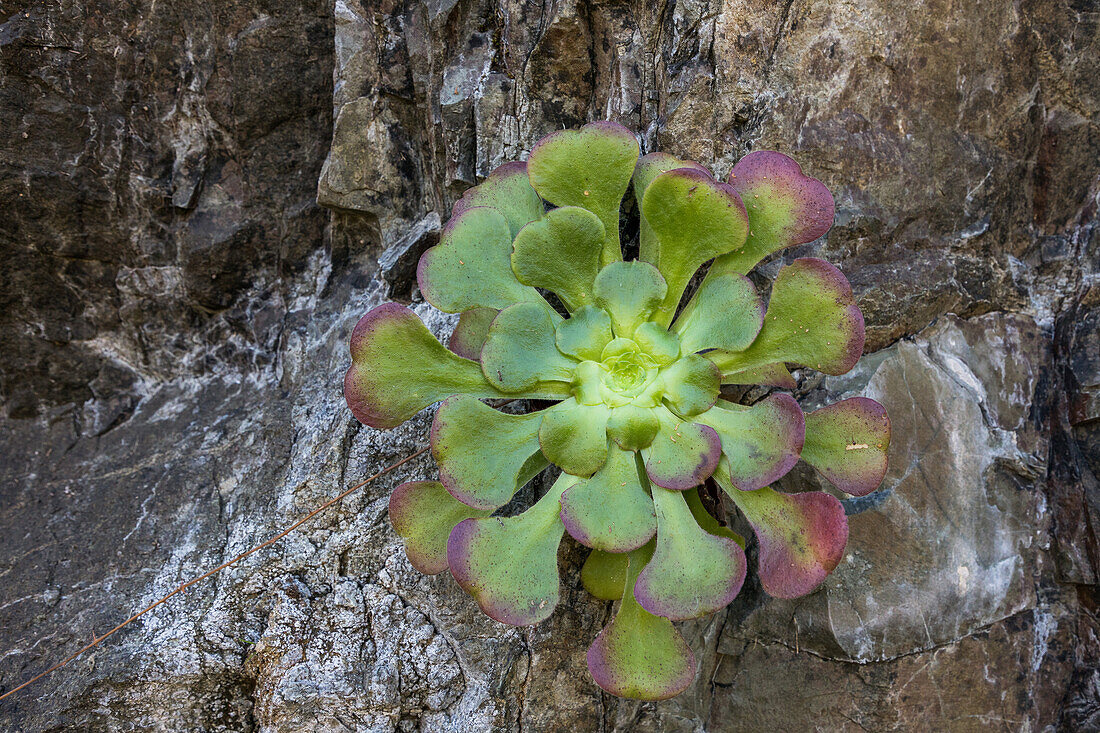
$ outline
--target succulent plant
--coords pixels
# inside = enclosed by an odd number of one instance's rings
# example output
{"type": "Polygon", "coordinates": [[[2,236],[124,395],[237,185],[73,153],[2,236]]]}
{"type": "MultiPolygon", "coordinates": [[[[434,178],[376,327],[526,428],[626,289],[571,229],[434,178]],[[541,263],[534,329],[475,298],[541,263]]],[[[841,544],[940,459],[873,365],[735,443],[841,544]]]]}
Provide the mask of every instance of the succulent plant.
{"type": "Polygon", "coordinates": [[[746,155],[722,184],[700,165],[657,152],[640,158],[636,137],[616,123],[598,122],[540,139],[526,161],[504,164],[458,201],[438,243],[419,261],[418,283],[425,300],[442,311],[461,314],[447,348],[406,307],[388,302],[369,311],[354,328],[344,394],[355,417],[373,428],[393,428],[440,400],[429,437],[440,480],[404,483],[393,492],[388,511],[413,566],[426,573],[449,571],[488,616],[506,624],[528,625],[547,619],[559,601],[558,547],[566,533],[592,550],[581,572],[582,583],[598,598],[618,601],[617,613],[587,650],[589,670],[602,689],[623,697],[658,700],[679,694],[695,677],[695,656],[672,622],[711,614],[732,602],[746,578],[745,541],[710,514],[697,487],[712,478],[756,533],[759,583],[768,595],[790,599],[813,591],[842,559],[848,527],[841,501],[822,490],[784,494],[769,487],[802,458],[840,491],[861,497],[875,489],[884,477],[890,424],[881,405],[857,396],[804,415],[794,397],[778,391],[748,407],[722,398],[721,385],[795,386],[788,363],[835,375],[851,370],[863,351],[864,322],[845,276],[825,261],[803,257],[779,269],[766,306],[746,274],[776,251],[821,237],[832,225],[834,205],[828,190],[786,155],[764,151],[746,155]],[[549,490],[526,510],[511,516],[494,516],[522,487],[552,465],[561,471],[549,490]],[[639,213],[638,258],[624,262],[620,240],[620,205],[631,184],[639,213]],[[525,414],[503,411],[497,401],[512,398],[556,403],[525,414]]]}

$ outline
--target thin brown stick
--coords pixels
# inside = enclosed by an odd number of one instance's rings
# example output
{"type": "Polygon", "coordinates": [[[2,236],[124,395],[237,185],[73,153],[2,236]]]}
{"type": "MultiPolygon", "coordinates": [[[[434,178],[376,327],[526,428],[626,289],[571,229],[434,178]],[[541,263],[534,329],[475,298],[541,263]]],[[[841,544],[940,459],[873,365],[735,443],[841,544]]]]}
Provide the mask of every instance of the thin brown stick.
{"type": "Polygon", "coordinates": [[[197,583],[257,552],[273,544],[307,522],[319,513],[340,501],[364,486],[430,450],[425,447],[371,476],[321,505],[273,537],[206,572],[180,585],[165,596],[133,615],[101,636],[93,636],[93,641],[65,659],[14,688],[0,695],[2,699],[28,686],[43,677],[63,667],[140,617],[197,583]]]}

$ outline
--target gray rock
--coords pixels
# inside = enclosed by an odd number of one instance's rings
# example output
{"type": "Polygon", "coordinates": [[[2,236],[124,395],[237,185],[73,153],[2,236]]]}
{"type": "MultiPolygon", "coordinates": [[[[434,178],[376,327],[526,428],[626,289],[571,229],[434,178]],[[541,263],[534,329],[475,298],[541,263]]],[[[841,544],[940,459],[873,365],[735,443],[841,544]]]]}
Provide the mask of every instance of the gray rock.
{"type": "MultiPolygon", "coordinates": [[[[34,5],[0,13],[0,249],[6,261],[0,303],[0,629],[0,687],[10,689],[188,579],[261,542],[341,490],[425,445],[430,413],[388,433],[359,426],[339,394],[349,333],[358,317],[394,289],[442,336],[455,322],[417,301],[409,269],[463,191],[549,131],[609,117],[637,131],[644,146],[699,160],[723,175],[744,152],[767,147],[791,153],[837,194],[837,225],[826,237],[780,256],[764,272],[796,256],[826,256],[850,277],[868,322],[867,358],[845,378],[799,375],[805,409],[857,392],[883,400],[894,422],[891,471],[881,492],[847,502],[852,531],[846,560],[819,592],[796,603],[767,600],[752,580],[727,612],[683,626],[701,664],[696,684],[676,700],[643,704],[606,697],[587,678],[583,650],[609,617],[610,605],[589,599],[576,580],[585,551],[570,542],[562,550],[563,604],[549,620],[528,630],[488,621],[447,576],[424,577],[410,567],[385,517],[388,492],[400,481],[434,476],[426,456],[373,483],[291,535],[164,604],[62,670],[0,703],[0,721],[10,730],[600,730],[643,731],[1099,729],[1100,400],[1097,193],[1100,176],[1098,17],[1089,4],[1065,0],[956,6],[681,1],[668,6],[599,2],[261,3],[199,1],[183,7],[171,3],[34,5]]],[[[824,488],[812,471],[797,469],[784,488],[824,488]]]]}

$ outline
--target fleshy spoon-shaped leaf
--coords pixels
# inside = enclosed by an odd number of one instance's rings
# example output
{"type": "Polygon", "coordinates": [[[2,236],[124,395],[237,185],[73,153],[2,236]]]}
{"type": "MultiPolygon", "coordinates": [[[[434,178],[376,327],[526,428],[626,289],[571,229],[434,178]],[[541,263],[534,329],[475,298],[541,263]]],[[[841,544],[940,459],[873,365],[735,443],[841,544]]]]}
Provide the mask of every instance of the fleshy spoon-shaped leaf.
{"type": "Polygon", "coordinates": [[[642,485],[634,452],[623,451],[613,444],[609,447],[606,462],[591,478],[582,480],[563,494],[561,501],[561,519],[570,535],[586,546],[610,552],[620,553],[635,549],[649,541],[657,529],[653,501],[642,485]]]}
{"type": "Polygon", "coordinates": [[[723,453],[726,458],[724,464],[734,485],[743,490],[755,490],[770,484],[790,471],[798,461],[805,440],[805,427],[802,413],[796,401],[789,395],[776,393],[749,408],[720,400],[716,408],[694,418],[714,428],[721,440],[723,453]]]}
{"type": "MultiPolygon", "coordinates": [[[[662,173],[681,168],[692,168],[710,176],[706,168],[695,162],[682,160],[663,152],[654,152],[641,157],[637,162],[632,181],[635,197],[639,212],[641,212],[642,202],[645,191],[653,180],[662,173]]],[[[639,215],[639,240],[640,244],[639,259],[656,265],[658,257],[656,236],[643,215],[639,215]]]]}
{"type": "Polygon", "coordinates": [[[743,548],[732,539],[708,533],[698,525],[682,493],[653,486],[653,502],[656,508],[658,530],[655,554],[639,576],[633,592],[640,604],[649,612],[673,620],[686,620],[710,614],[728,605],[739,592],[745,579],[747,564],[743,548]]]}
{"type": "Polygon", "coordinates": [[[454,330],[448,342],[448,348],[459,356],[476,361],[480,359],[480,353],[488,334],[492,322],[500,311],[488,308],[476,308],[462,312],[454,330]]]}
{"type": "Polygon", "coordinates": [[[708,352],[707,357],[717,364],[724,375],[780,362],[793,362],[814,368],[827,374],[838,375],[849,371],[859,359],[864,345],[864,321],[848,282],[841,272],[823,260],[812,258],[801,258],[780,270],[773,287],[763,326],[755,341],[747,348],[738,352],[720,351],[708,352]]]}
{"type": "Polygon", "coordinates": [[[605,404],[587,405],[580,404],[573,398],[569,398],[540,413],[541,419],[538,438],[543,453],[548,459],[567,473],[583,477],[591,476],[604,465],[608,450],[606,432],[607,423],[610,412],[605,404]]]}
{"type": "Polygon", "coordinates": [[[418,285],[426,300],[442,311],[455,313],[482,307],[500,309],[522,302],[543,300],[535,289],[519,282],[511,269],[512,235],[504,215],[494,208],[478,207],[466,210],[449,220],[442,233],[439,244],[431,248],[421,257],[417,270],[418,285]]]}
{"type": "Polygon", "coordinates": [[[838,564],[842,558],[848,535],[848,525],[843,507],[838,499],[823,492],[785,494],[766,488],[753,491],[741,491],[729,484],[720,467],[715,479],[741,510],[756,533],[759,546],[758,574],[764,591],[772,597],[789,599],[800,597],[814,590],[838,564]]]}
{"type": "Polygon", "coordinates": [[[501,212],[508,221],[511,234],[513,238],[523,226],[542,217],[545,211],[545,206],[529,182],[526,163],[521,161],[512,161],[499,166],[480,184],[466,191],[452,209],[452,218],[469,209],[477,207],[491,207],[501,212]]]}
{"type": "Polygon", "coordinates": [[[614,553],[592,550],[582,567],[581,574],[581,580],[583,585],[588,592],[598,599],[616,601],[622,598],[626,577],[629,554],[625,553],[614,553]]]}
{"type": "Polygon", "coordinates": [[[563,397],[569,394],[568,384],[572,379],[577,362],[562,354],[555,345],[555,320],[560,318],[544,303],[519,303],[501,311],[490,327],[481,355],[481,367],[486,379],[501,391],[512,394],[535,388],[550,390],[563,397]]]}
{"type": "Polygon", "coordinates": [[[440,480],[454,498],[471,507],[492,510],[507,503],[518,488],[524,485],[546,466],[546,460],[541,456],[538,433],[543,413],[516,415],[501,412],[471,396],[456,396],[443,401],[434,418],[430,435],[432,453],[439,467],[440,480]],[[491,451],[482,450],[485,445],[493,446],[491,451]]]}
{"type": "Polygon", "coordinates": [[[559,323],[556,327],[555,340],[558,350],[567,355],[583,360],[599,360],[604,347],[613,339],[611,320],[606,311],[595,306],[585,306],[572,313],[571,317],[559,323]]]}
{"type": "Polygon", "coordinates": [[[657,238],[657,266],[669,287],[654,320],[666,326],[672,321],[684,290],[694,273],[707,261],[742,246],[748,229],[748,222],[743,205],[735,190],[694,169],[682,168],[658,175],[647,187],[640,210],[657,238]]]}
{"type": "Polygon", "coordinates": [[[447,546],[447,557],[452,574],[460,586],[476,600],[484,613],[497,621],[512,625],[528,625],[544,620],[552,613],[559,600],[559,585],[557,551],[564,529],[559,517],[561,494],[576,478],[563,473],[548,492],[530,509],[514,517],[488,517],[465,520],[457,525],[450,535],[447,546]]]}
{"type": "Polygon", "coordinates": [[[747,348],[754,340],[762,327],[765,310],[763,302],[749,279],[741,275],[730,274],[706,280],[677,319],[673,329],[681,338],[681,347],[683,354],[694,353],[709,349],[719,349],[737,351],[747,348]]]}
{"type": "Polygon", "coordinates": [[[480,397],[507,397],[485,379],[477,362],[461,358],[444,347],[413,312],[395,303],[385,303],[369,311],[356,325],[350,341],[352,364],[345,376],[344,393],[348,406],[359,421],[374,428],[391,428],[401,424],[429,405],[455,394],[468,394],[480,397]]]}
{"type": "Polygon", "coordinates": [[[696,354],[691,354],[678,360],[661,372],[664,385],[664,397],[678,415],[693,416],[709,410],[717,401],[720,388],[720,374],[716,366],[709,360],[696,354]]]}
{"type": "Polygon", "coordinates": [[[619,241],[619,210],[622,199],[630,182],[639,153],[639,146],[633,135],[625,128],[613,122],[593,122],[579,129],[554,132],[539,140],[532,149],[527,164],[528,175],[532,185],[542,198],[557,206],[580,206],[596,214],[604,225],[605,239],[601,253],[601,266],[622,259],[619,241]]]}
{"type": "Polygon", "coordinates": [[[746,274],[765,257],[784,248],[812,241],[824,235],[832,225],[834,216],[834,201],[829,191],[819,180],[805,175],[797,162],[785,155],[772,151],[756,151],[742,158],[730,173],[729,182],[739,193],[746,207],[751,231],[743,247],[717,260],[712,269],[715,275],[729,272],[746,274]]]}
{"type": "Polygon", "coordinates": [[[853,397],[825,407],[805,415],[806,438],[801,457],[821,473],[837,488],[849,494],[862,497],[873,491],[881,484],[887,469],[887,454],[890,438],[890,422],[885,410],[877,401],[862,397],[853,397]]]}
{"type": "Polygon", "coordinates": [[[394,530],[404,541],[406,555],[413,567],[425,574],[438,574],[448,568],[446,551],[448,536],[458,523],[467,518],[487,516],[491,511],[474,509],[454,499],[440,483],[435,481],[415,481],[401,484],[392,493],[389,502],[389,517],[394,530]]]}
{"type": "Polygon", "coordinates": [[[609,313],[615,334],[620,337],[629,338],[640,325],[649,319],[665,297],[667,288],[664,280],[656,268],[646,262],[634,261],[630,262],[616,262],[604,267],[597,276],[594,286],[594,303],[609,313]]]}
{"type": "Polygon", "coordinates": [[[653,410],[660,421],[661,427],[651,446],[641,452],[649,479],[659,486],[674,490],[686,490],[701,483],[714,472],[721,456],[721,442],[716,432],[709,426],[682,421],[662,406],[653,410]]]}
{"type": "Polygon", "coordinates": [[[643,700],[661,700],[677,696],[690,685],[695,675],[695,657],[687,643],[668,619],[650,614],[635,600],[632,589],[652,550],[652,543],[629,554],[628,569],[622,600],[613,621],[601,631],[587,651],[588,667],[593,678],[602,689],[617,696],[643,700]]]}
{"type": "Polygon", "coordinates": [[[556,293],[571,312],[588,303],[592,297],[592,286],[598,270],[600,253],[604,237],[604,228],[599,218],[588,210],[573,205],[552,210],[543,218],[524,227],[515,238],[511,266],[520,283],[546,289],[556,293]]]}

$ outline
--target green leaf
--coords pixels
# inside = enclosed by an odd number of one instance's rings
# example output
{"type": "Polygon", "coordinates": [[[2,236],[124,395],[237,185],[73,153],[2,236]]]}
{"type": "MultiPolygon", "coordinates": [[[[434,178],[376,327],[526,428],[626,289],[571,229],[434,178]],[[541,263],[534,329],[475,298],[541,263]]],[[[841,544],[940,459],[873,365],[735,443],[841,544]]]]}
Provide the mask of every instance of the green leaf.
{"type": "Polygon", "coordinates": [[[706,280],[674,323],[674,331],[681,336],[681,346],[683,353],[695,353],[710,349],[737,351],[747,348],[757,336],[763,323],[765,309],[763,302],[746,276],[729,274],[706,280]]]}
{"type": "Polygon", "coordinates": [[[660,421],[661,426],[657,436],[650,447],[642,451],[648,476],[653,483],[672,490],[685,490],[698,485],[713,473],[721,456],[721,443],[718,436],[712,428],[696,423],[682,421],[662,406],[652,410],[660,421]]]}
{"type": "Polygon", "coordinates": [[[474,509],[454,499],[440,483],[435,481],[415,481],[401,484],[392,493],[389,502],[390,521],[396,533],[404,539],[405,551],[410,563],[419,571],[426,574],[437,574],[448,568],[446,550],[448,537],[455,525],[467,518],[487,516],[491,511],[474,509]]]}
{"type": "MultiPolygon", "coordinates": [[[[639,212],[641,212],[643,196],[650,183],[661,173],[681,168],[692,168],[709,175],[709,171],[694,161],[683,161],[665,152],[654,152],[641,157],[636,166],[633,178],[633,188],[639,212]]],[[[658,244],[655,236],[644,215],[639,215],[640,250],[638,258],[656,265],[658,261],[658,244]]]]}
{"type": "Polygon", "coordinates": [[[681,353],[679,336],[653,322],[647,322],[641,324],[634,332],[633,339],[643,351],[652,357],[658,365],[665,366],[675,361],[681,353]]]}
{"type": "Polygon", "coordinates": [[[585,306],[572,313],[571,317],[557,324],[556,328],[555,339],[558,350],[567,355],[582,360],[599,361],[604,348],[613,338],[611,321],[606,311],[595,306],[585,306]]]}
{"type": "Polygon", "coordinates": [[[695,658],[689,646],[668,619],[652,615],[636,602],[632,589],[638,576],[652,552],[652,543],[629,554],[627,578],[622,599],[613,622],[603,629],[589,648],[587,655],[588,668],[593,678],[602,689],[620,697],[644,700],[661,700],[677,696],[690,685],[695,676],[695,658]]]}
{"type": "Polygon", "coordinates": [[[758,573],[764,591],[772,597],[789,599],[803,596],[815,589],[839,563],[843,556],[848,534],[847,521],[843,507],[838,499],[823,492],[808,492],[796,494],[783,494],[768,488],[751,491],[741,491],[729,484],[721,468],[715,475],[717,482],[733,500],[754,529],[759,544],[758,573]]]}
{"type": "Polygon", "coordinates": [[[721,351],[708,352],[707,357],[716,363],[725,375],[781,362],[791,362],[814,368],[827,374],[838,375],[849,371],[859,359],[864,345],[864,322],[848,282],[840,271],[823,260],[812,258],[802,258],[781,269],[774,283],[763,326],[755,341],[746,349],[737,352],[721,351]]]}
{"type": "Polygon", "coordinates": [[[808,243],[824,235],[832,225],[834,216],[834,201],[828,189],[818,180],[803,174],[797,162],[785,155],[772,151],[757,151],[746,156],[730,171],[729,184],[738,191],[746,207],[750,232],[743,247],[717,260],[711,269],[714,274],[727,273],[746,274],[765,257],[777,251],[797,244],[808,243]]]}
{"type": "Polygon", "coordinates": [[[668,286],[655,321],[666,326],[672,321],[686,286],[696,271],[707,261],[741,246],[749,229],[744,207],[735,191],[727,185],[715,181],[708,175],[693,169],[682,168],[658,175],[647,187],[640,210],[657,238],[656,264],[668,286]]]}
{"type": "Polygon", "coordinates": [[[695,488],[682,492],[694,518],[701,528],[713,535],[734,540],[743,550],[746,545],[745,539],[739,534],[720,524],[705,507],[699,494],[699,490],[695,488]]]}
{"type": "Polygon", "coordinates": [[[634,404],[628,404],[612,408],[607,425],[607,433],[622,450],[635,451],[650,447],[660,427],[659,421],[652,408],[640,407],[634,404]]]}
{"type": "Polygon", "coordinates": [[[560,318],[544,303],[521,303],[503,310],[493,322],[481,353],[481,368],[487,380],[502,391],[511,394],[533,389],[541,389],[562,397],[567,396],[577,362],[563,355],[555,346],[555,321],[560,318]]]}
{"type": "Polygon", "coordinates": [[[577,479],[563,473],[549,491],[530,509],[514,517],[485,517],[465,520],[456,526],[448,539],[447,556],[452,574],[460,586],[476,600],[484,613],[497,621],[512,625],[534,624],[549,617],[560,599],[557,552],[564,530],[559,515],[561,493],[577,479]]]}
{"type": "Polygon", "coordinates": [[[616,601],[622,598],[626,577],[628,561],[628,553],[611,553],[598,550],[592,550],[581,569],[581,580],[584,587],[592,595],[598,599],[616,601]]]}
{"type": "Polygon", "coordinates": [[[652,499],[642,486],[634,453],[622,450],[612,443],[605,463],[591,478],[582,480],[563,494],[561,501],[561,519],[570,535],[586,546],[610,552],[625,552],[642,546],[652,538],[657,528],[652,499]]]}
{"type": "Polygon", "coordinates": [[[443,402],[434,418],[430,435],[433,456],[438,464],[440,481],[455,498],[471,507],[493,510],[507,503],[518,488],[524,485],[547,465],[540,452],[538,431],[542,418],[540,411],[520,416],[501,412],[472,397],[456,396],[443,402]]]}
{"type": "Polygon", "coordinates": [[[630,338],[639,326],[650,318],[665,296],[666,285],[658,270],[648,263],[634,261],[613,263],[604,267],[597,276],[594,287],[594,302],[609,313],[616,337],[630,338]]]}
{"type": "Polygon", "coordinates": [[[556,293],[571,312],[588,303],[592,297],[592,286],[598,270],[601,247],[604,240],[604,229],[599,217],[587,210],[573,205],[552,210],[543,218],[524,227],[515,238],[512,259],[512,268],[518,280],[524,284],[546,289],[556,293]]]}
{"type": "Polygon", "coordinates": [[[838,489],[856,496],[864,496],[875,490],[881,484],[887,469],[887,455],[890,438],[890,422],[885,410],[877,401],[862,397],[854,397],[825,407],[805,415],[806,440],[800,457],[821,473],[838,489]]]}
{"type": "Polygon", "coordinates": [[[511,235],[513,239],[523,226],[542,217],[545,211],[545,206],[529,182],[526,163],[521,161],[514,161],[503,164],[496,169],[480,184],[466,191],[460,200],[456,202],[452,210],[452,218],[469,209],[479,207],[490,207],[499,210],[508,221],[511,235]]]}
{"type": "Polygon", "coordinates": [[[604,225],[605,239],[601,255],[601,266],[622,259],[619,243],[619,208],[638,160],[639,146],[633,135],[620,125],[609,122],[593,122],[577,130],[565,130],[552,133],[539,140],[532,149],[527,164],[530,183],[544,199],[557,206],[580,206],[596,214],[604,225]]]}
{"type": "Polygon", "coordinates": [[[476,361],[480,359],[480,353],[488,334],[492,322],[500,311],[488,308],[475,308],[463,312],[448,342],[448,348],[459,356],[476,361]]]}
{"type": "Polygon", "coordinates": [[[720,374],[716,366],[706,358],[695,354],[690,354],[660,372],[664,387],[664,398],[678,415],[688,417],[700,414],[710,409],[718,398],[720,387],[720,374]]]}
{"type": "Polygon", "coordinates": [[[657,516],[657,539],[656,550],[650,562],[640,574],[634,587],[634,594],[641,606],[651,613],[672,620],[686,620],[710,614],[728,605],[739,592],[745,579],[747,563],[743,549],[734,540],[705,532],[697,523],[681,493],[653,486],[653,500],[657,516]]]}
{"type": "Polygon", "coordinates": [[[786,367],[784,363],[775,363],[745,369],[733,372],[727,372],[722,374],[722,383],[736,385],[757,385],[772,386],[792,390],[797,388],[797,383],[786,367]]]}
{"type": "Polygon", "coordinates": [[[604,404],[592,405],[579,404],[573,397],[541,412],[542,420],[539,430],[539,441],[544,455],[564,471],[575,476],[589,477],[604,465],[608,449],[606,431],[609,410],[604,404]]]}
{"type": "Polygon", "coordinates": [[[797,402],[789,395],[776,393],[749,408],[722,400],[716,402],[716,408],[696,417],[698,421],[714,428],[722,442],[722,449],[733,484],[743,490],[755,490],[774,482],[787,473],[797,464],[803,446],[805,431],[803,416],[797,402]]]}
{"type": "Polygon", "coordinates": [[[445,348],[410,310],[394,303],[385,303],[371,310],[356,325],[350,341],[352,364],[345,376],[344,393],[348,406],[359,421],[374,428],[391,428],[401,424],[429,405],[455,394],[468,394],[480,397],[507,397],[486,380],[477,362],[461,358],[445,348]]]}
{"type": "Polygon", "coordinates": [[[417,275],[418,285],[426,300],[444,312],[456,313],[475,308],[503,309],[516,303],[543,300],[536,290],[519,282],[511,268],[512,237],[506,218],[493,208],[479,207],[465,210],[450,220],[444,229],[439,244],[426,251],[418,264],[417,275]]]}

